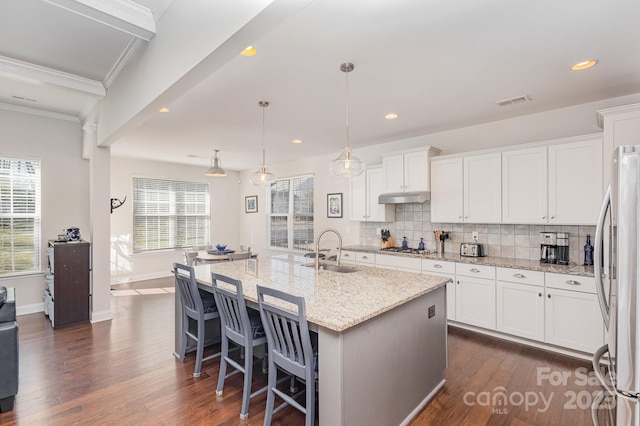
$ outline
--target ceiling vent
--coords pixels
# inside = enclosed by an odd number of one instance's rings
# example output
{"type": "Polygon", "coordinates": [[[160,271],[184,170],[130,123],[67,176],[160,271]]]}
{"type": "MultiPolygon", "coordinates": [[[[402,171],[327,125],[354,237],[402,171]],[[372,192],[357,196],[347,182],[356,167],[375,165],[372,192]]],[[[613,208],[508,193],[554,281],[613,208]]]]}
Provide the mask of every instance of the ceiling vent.
{"type": "Polygon", "coordinates": [[[529,95],[524,95],[512,98],[503,100],[497,102],[495,103],[499,106],[504,106],[526,102],[531,100],[531,99],[529,95]]]}

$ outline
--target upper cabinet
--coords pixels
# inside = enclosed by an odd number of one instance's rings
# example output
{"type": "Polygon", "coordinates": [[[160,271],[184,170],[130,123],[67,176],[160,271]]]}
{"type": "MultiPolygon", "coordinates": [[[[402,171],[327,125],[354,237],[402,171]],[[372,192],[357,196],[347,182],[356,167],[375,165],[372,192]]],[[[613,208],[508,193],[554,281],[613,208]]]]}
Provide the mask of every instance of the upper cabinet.
{"type": "Polygon", "coordinates": [[[435,159],[431,161],[431,222],[438,222],[455,223],[459,222],[482,223],[500,223],[500,195],[501,191],[500,152],[490,154],[474,155],[457,158],[435,159]]]}
{"type": "Polygon", "coordinates": [[[350,220],[355,221],[388,222],[395,221],[395,205],[389,204],[378,204],[378,196],[383,193],[385,188],[384,173],[382,167],[371,167],[359,176],[350,180],[350,220]]]}
{"type": "Polygon", "coordinates": [[[604,129],[604,178],[605,188],[610,183],[611,160],[612,162],[613,153],[617,147],[625,145],[640,145],[640,103],[597,111],[598,113],[598,124],[604,129]]]}
{"type": "Polygon", "coordinates": [[[542,224],[547,223],[547,146],[502,152],[502,219],[504,223],[542,224]]]}
{"type": "Polygon", "coordinates": [[[403,192],[428,191],[430,187],[430,181],[429,164],[430,158],[438,154],[441,151],[432,147],[423,148],[423,149],[386,156],[383,156],[383,166],[385,185],[385,192],[403,192]]]}

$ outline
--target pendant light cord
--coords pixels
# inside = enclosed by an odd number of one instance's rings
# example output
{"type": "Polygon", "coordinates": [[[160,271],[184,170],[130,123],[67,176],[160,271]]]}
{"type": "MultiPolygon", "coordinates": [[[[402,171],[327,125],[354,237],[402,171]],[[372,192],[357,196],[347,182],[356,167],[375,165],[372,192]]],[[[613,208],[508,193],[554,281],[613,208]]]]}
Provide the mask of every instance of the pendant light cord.
{"type": "Polygon", "coordinates": [[[346,135],[346,150],[350,149],[349,148],[349,90],[348,79],[349,71],[345,72],[346,77],[346,81],[345,88],[346,86],[345,97],[345,109],[346,135]]]}

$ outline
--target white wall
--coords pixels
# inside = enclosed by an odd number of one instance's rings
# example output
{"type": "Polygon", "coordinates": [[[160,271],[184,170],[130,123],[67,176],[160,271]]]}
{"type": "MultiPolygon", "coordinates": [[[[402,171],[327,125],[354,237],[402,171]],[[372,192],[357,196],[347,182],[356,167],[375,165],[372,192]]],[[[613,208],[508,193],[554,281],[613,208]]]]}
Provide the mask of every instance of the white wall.
{"type": "Polygon", "coordinates": [[[173,262],[183,261],[183,250],[173,250],[149,253],[133,253],[132,235],[133,231],[132,188],[132,176],[177,179],[209,183],[211,196],[211,244],[226,244],[230,247],[237,247],[242,243],[239,237],[239,215],[240,195],[237,172],[227,171],[227,177],[208,177],[204,175],[206,168],[200,168],[184,165],[111,157],[111,196],[121,200],[127,197],[125,204],[115,210],[111,216],[111,283],[120,283],[169,276],[173,262]]]}
{"type": "MultiPolygon", "coordinates": [[[[56,238],[63,228],[78,226],[84,239],[89,240],[89,161],[81,159],[81,125],[77,123],[39,116],[4,110],[0,110],[0,154],[36,157],[41,160],[42,174],[41,270],[45,270],[47,266],[46,251],[47,240],[56,238]]],[[[40,273],[28,276],[0,278],[0,286],[15,287],[18,314],[43,311],[44,274],[40,273]]]]}

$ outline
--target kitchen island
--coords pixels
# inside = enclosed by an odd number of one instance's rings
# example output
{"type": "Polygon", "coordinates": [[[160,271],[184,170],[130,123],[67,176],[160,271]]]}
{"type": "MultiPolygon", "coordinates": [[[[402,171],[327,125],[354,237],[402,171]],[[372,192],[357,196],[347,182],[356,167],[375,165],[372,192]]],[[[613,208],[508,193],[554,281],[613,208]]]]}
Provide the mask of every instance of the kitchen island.
{"type": "Polygon", "coordinates": [[[242,280],[245,298],[250,306],[257,307],[257,285],[268,286],[304,297],[310,329],[318,333],[319,371],[319,419],[321,425],[392,425],[408,423],[431,398],[444,383],[443,374],[446,364],[446,301],[445,284],[451,280],[447,278],[384,270],[358,266],[356,272],[342,273],[323,270],[316,272],[307,258],[290,254],[248,260],[195,266],[197,279],[201,288],[211,291],[211,271],[242,280]]]}

